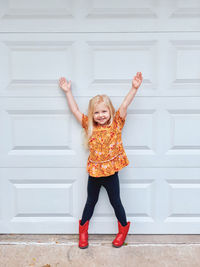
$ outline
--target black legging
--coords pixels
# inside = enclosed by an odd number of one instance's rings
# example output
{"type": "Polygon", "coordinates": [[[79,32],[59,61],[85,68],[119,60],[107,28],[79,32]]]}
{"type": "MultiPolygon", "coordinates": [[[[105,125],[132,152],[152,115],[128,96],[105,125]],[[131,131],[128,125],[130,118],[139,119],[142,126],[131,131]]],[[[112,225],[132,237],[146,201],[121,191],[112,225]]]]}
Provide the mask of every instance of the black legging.
{"type": "Polygon", "coordinates": [[[93,177],[89,175],[88,179],[87,192],[87,200],[84,208],[82,217],[81,221],[81,225],[86,224],[84,223],[92,217],[95,206],[98,200],[101,185],[104,186],[108,194],[110,202],[114,209],[115,214],[117,218],[122,225],[123,226],[127,225],[127,223],[125,211],[120,198],[120,192],[119,183],[118,172],[115,172],[115,174],[109,176],[103,177],[93,177]]]}

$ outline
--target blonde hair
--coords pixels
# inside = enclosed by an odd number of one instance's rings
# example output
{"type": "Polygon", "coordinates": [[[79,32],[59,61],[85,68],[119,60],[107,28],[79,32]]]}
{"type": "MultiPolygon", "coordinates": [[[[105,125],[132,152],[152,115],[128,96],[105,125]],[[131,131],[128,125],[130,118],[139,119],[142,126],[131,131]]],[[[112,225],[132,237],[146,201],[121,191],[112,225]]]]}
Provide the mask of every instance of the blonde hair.
{"type": "Polygon", "coordinates": [[[89,139],[91,138],[93,131],[95,125],[96,127],[97,123],[93,120],[93,116],[95,105],[99,104],[103,102],[108,108],[110,112],[110,118],[108,122],[108,126],[112,124],[115,112],[115,108],[114,108],[112,103],[110,99],[107,95],[103,94],[104,95],[97,95],[90,99],[88,107],[88,127],[86,131],[84,131],[84,136],[83,138],[84,142],[83,144],[86,149],[89,149],[89,139]]]}

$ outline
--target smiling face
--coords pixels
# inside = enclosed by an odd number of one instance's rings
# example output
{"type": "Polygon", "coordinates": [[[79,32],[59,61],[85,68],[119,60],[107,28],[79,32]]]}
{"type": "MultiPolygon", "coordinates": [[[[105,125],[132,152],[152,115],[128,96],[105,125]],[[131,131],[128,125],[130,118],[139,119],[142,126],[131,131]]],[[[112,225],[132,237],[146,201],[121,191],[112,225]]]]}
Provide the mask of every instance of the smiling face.
{"type": "Polygon", "coordinates": [[[93,118],[96,123],[100,125],[106,125],[108,122],[110,118],[110,112],[108,107],[102,102],[100,103],[95,105],[93,114],[93,118]]]}

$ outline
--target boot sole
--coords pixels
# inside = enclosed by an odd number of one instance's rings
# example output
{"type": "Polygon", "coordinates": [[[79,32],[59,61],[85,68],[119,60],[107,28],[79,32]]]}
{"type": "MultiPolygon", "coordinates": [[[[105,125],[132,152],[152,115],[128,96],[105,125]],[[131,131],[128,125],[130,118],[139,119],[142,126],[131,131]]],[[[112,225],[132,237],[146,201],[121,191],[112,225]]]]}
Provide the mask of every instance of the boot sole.
{"type": "Polygon", "coordinates": [[[123,247],[123,243],[121,246],[117,246],[113,244],[112,245],[113,247],[120,248],[122,245],[123,247]]]}
{"type": "Polygon", "coordinates": [[[81,247],[79,246],[80,249],[83,249],[88,248],[88,245],[84,247],[81,247]]]}

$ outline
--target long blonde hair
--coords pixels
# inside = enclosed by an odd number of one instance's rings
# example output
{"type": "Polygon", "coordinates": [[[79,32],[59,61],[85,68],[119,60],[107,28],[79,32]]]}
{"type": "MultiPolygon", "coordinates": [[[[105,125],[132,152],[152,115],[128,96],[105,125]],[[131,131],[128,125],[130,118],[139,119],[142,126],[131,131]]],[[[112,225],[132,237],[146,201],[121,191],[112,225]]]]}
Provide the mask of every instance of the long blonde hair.
{"type": "Polygon", "coordinates": [[[86,131],[84,131],[84,147],[87,149],[89,149],[89,140],[91,137],[93,132],[94,126],[98,125],[97,124],[93,119],[93,116],[95,105],[99,104],[103,102],[108,108],[110,112],[110,118],[108,122],[108,126],[112,124],[115,112],[115,109],[110,99],[107,95],[103,94],[104,95],[97,95],[90,99],[88,107],[88,127],[86,131]]]}

